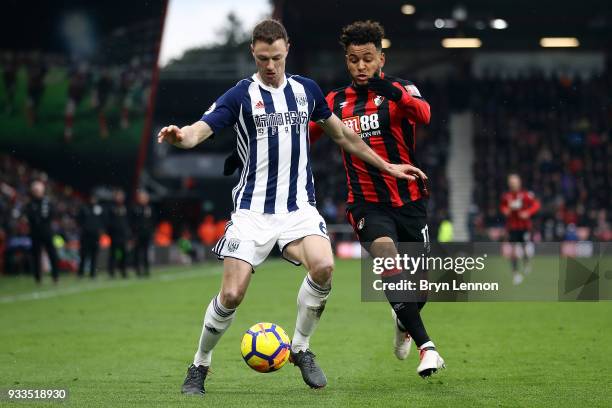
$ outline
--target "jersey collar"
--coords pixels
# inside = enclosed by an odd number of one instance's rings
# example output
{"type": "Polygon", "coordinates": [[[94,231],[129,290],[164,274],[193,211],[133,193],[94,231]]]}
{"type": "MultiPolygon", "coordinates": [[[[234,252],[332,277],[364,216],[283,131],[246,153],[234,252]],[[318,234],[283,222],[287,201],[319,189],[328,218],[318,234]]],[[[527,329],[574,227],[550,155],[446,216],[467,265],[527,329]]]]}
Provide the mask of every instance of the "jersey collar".
{"type": "Polygon", "coordinates": [[[277,88],[272,87],[264,84],[259,78],[257,73],[253,74],[252,79],[261,87],[265,90],[270,92],[273,93],[283,92],[287,84],[288,83],[286,73],[283,77],[283,81],[279,87],[277,88]]]}

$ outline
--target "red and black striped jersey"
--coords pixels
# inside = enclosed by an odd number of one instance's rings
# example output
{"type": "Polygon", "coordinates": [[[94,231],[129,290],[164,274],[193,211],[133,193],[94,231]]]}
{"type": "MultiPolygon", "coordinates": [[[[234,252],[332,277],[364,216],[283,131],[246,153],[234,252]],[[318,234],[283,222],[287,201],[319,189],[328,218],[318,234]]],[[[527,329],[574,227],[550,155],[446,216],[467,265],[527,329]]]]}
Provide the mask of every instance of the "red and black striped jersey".
{"type": "MultiPolygon", "coordinates": [[[[415,154],[415,132],[416,124],[428,124],[430,120],[430,106],[421,96],[414,84],[402,79],[386,76],[396,87],[401,88],[404,96],[396,103],[376,94],[365,87],[359,87],[352,84],[332,91],[326,97],[330,109],[342,120],[344,124],[353,130],[380,156],[386,161],[396,164],[405,163],[420,167],[415,154]]],[[[385,173],[356,157],[343,151],[343,159],[346,172],[348,191],[347,203],[366,202],[386,203],[398,208],[423,197],[422,182],[407,182],[385,173]]],[[[319,137],[323,131],[317,124],[310,122],[311,143],[319,137]]]]}
{"type": "Polygon", "coordinates": [[[539,201],[532,192],[525,190],[518,191],[511,191],[505,192],[502,196],[500,206],[500,210],[507,218],[507,222],[506,226],[507,230],[530,230],[532,226],[531,218],[539,211],[541,205],[539,201]]]}

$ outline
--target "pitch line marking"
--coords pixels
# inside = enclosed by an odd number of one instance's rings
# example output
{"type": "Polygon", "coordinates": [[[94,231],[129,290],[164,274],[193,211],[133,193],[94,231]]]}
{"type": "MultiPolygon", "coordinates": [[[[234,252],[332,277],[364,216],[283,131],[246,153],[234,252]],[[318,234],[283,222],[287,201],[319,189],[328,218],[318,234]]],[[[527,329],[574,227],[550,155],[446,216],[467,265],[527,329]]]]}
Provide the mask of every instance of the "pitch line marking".
{"type": "Polygon", "coordinates": [[[21,301],[38,300],[83,293],[88,292],[111,288],[118,288],[127,287],[143,283],[158,281],[165,282],[211,276],[222,273],[222,266],[214,266],[203,271],[202,269],[190,269],[186,271],[161,274],[146,280],[113,281],[92,283],[82,286],[78,286],[54,290],[32,292],[16,295],[4,296],[0,297],[0,304],[4,304],[13,303],[21,301]]]}

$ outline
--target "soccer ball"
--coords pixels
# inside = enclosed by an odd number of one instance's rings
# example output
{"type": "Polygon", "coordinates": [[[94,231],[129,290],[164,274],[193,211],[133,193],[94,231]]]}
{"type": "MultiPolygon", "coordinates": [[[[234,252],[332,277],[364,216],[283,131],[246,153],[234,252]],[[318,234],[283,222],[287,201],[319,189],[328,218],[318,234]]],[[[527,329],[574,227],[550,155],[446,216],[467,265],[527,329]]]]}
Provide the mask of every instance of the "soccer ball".
{"type": "Polygon", "coordinates": [[[241,347],[242,357],[249,367],[259,372],[265,373],[278,370],[287,362],[290,352],[290,340],[284,329],[277,325],[272,323],[257,323],[248,329],[242,338],[241,347]]]}

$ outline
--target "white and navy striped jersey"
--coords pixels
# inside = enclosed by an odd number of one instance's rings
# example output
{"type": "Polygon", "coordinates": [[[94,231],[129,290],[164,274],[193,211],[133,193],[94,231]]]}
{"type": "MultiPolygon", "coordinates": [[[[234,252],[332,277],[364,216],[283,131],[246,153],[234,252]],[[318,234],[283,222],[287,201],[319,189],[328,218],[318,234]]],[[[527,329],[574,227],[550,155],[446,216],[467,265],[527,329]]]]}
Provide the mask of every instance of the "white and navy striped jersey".
{"type": "Polygon", "coordinates": [[[233,126],[237,133],[237,149],[243,164],[243,170],[238,183],[231,192],[235,209],[247,209],[261,213],[285,213],[294,211],[303,206],[315,204],[315,190],[309,155],[309,143],[308,124],[310,120],[316,121],[328,119],[332,114],[320,88],[313,80],[300,76],[287,74],[282,85],[278,88],[269,87],[262,83],[256,75],[240,81],[217,100],[204,114],[201,119],[207,123],[215,133],[224,128],[233,126]]]}

